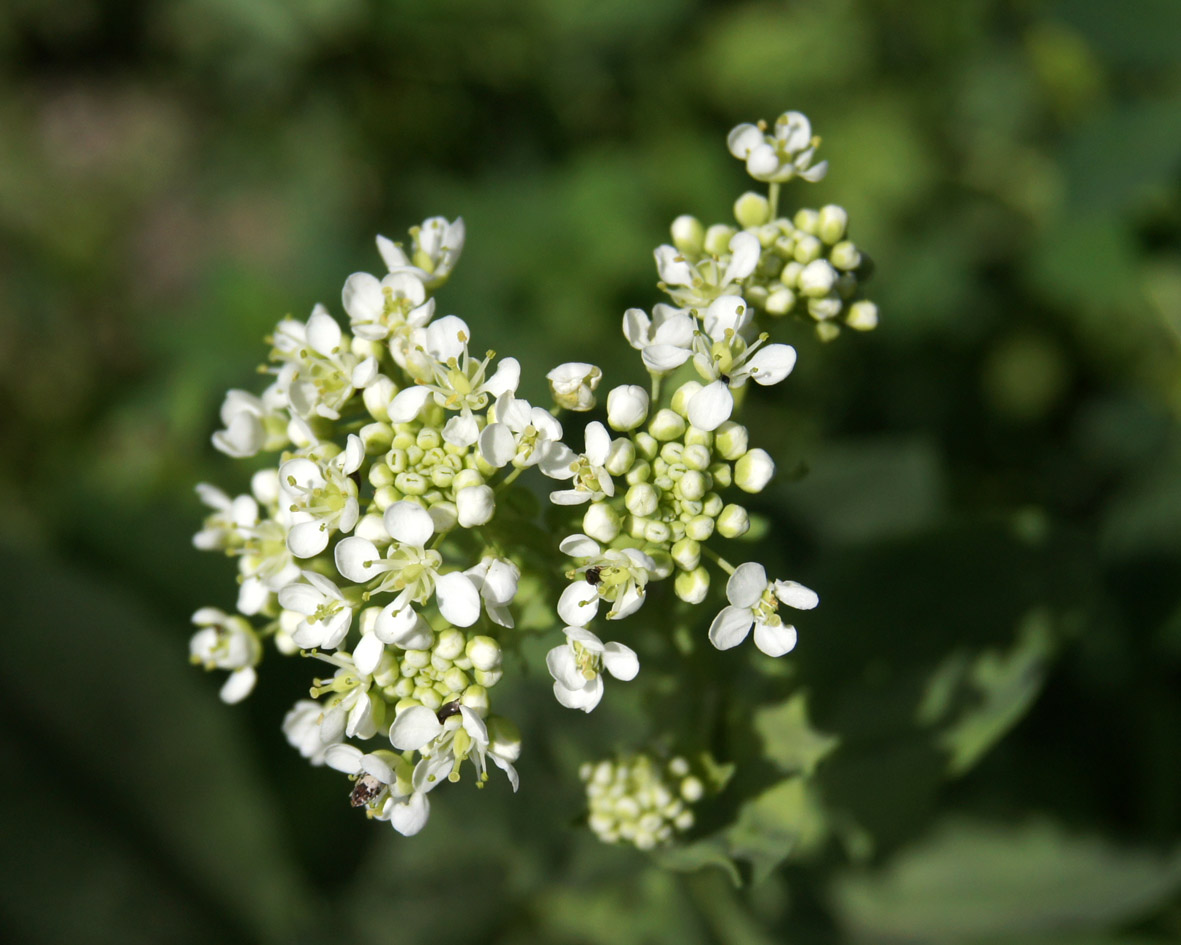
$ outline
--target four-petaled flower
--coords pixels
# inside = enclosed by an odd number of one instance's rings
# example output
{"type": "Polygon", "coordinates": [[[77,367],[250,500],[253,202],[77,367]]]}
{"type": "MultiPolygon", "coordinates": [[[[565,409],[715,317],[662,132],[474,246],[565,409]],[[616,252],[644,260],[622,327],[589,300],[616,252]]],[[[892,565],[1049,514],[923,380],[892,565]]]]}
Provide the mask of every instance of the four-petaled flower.
{"type": "Polygon", "coordinates": [[[809,182],[819,181],[826,175],[827,162],[823,161],[815,165],[811,164],[819,139],[813,136],[809,120],[801,112],[787,111],[777,119],[771,134],[767,134],[767,125],[761,121],[756,125],[747,123],[738,125],[728,134],[729,151],[736,157],[745,161],[748,173],[757,180],[774,183],[782,183],[797,176],[809,182]]]}
{"type": "Polygon", "coordinates": [[[625,645],[617,642],[604,643],[593,633],[581,627],[569,626],[565,628],[566,643],[550,650],[547,656],[547,666],[554,680],[553,690],[557,701],[565,707],[579,709],[588,713],[594,709],[602,698],[603,688],[602,674],[604,669],[614,677],[622,681],[630,681],[638,674],[639,664],[635,652],[625,645]]]}
{"type": "Polygon", "coordinates": [[[778,612],[780,603],[802,610],[815,608],[820,600],[815,592],[794,581],[768,581],[764,567],[759,563],[747,562],[737,567],[727,582],[726,592],[729,603],[715,618],[709,630],[709,639],[716,648],[725,650],[738,645],[746,638],[753,625],[755,643],[759,650],[771,657],[782,656],[794,648],[797,638],[796,627],[784,623],[778,612]]]}

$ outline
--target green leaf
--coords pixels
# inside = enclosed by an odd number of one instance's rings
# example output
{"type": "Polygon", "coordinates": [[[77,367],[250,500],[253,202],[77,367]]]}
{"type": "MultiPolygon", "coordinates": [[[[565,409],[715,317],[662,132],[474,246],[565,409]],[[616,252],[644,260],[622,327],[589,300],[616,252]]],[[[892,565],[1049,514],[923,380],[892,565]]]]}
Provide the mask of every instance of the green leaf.
{"type": "Polygon", "coordinates": [[[1017,826],[949,819],[921,842],[898,855],[883,869],[876,871],[847,871],[831,885],[832,899],[839,924],[859,938],[926,943],[976,942],[988,936],[1026,935],[1103,928],[1140,917],[1181,888],[1181,849],[1168,856],[1119,848],[1098,837],[1073,836],[1048,822],[1033,822],[1017,826]]]}
{"type": "Polygon", "coordinates": [[[766,756],[785,773],[811,775],[820,761],[836,748],[840,741],[839,737],[823,734],[812,728],[807,716],[807,694],[800,691],[781,704],[757,710],[753,717],[754,728],[763,739],[766,756]]]}
{"type": "Polygon", "coordinates": [[[804,850],[813,848],[826,833],[825,819],[807,778],[790,776],[742,806],[734,825],[727,832],[730,856],[750,862],[753,882],[761,882],[798,847],[804,850]]]}

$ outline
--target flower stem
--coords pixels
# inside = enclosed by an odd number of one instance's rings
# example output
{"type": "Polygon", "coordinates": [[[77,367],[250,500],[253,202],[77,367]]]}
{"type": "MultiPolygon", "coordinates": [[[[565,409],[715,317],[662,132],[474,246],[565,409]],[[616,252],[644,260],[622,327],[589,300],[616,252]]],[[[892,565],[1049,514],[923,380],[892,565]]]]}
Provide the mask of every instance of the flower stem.
{"type": "Polygon", "coordinates": [[[768,196],[770,211],[770,216],[772,220],[777,219],[777,211],[780,188],[781,185],[777,182],[773,182],[769,184],[769,192],[768,196]]]}
{"type": "Polygon", "coordinates": [[[736,568],[710,548],[703,546],[701,549],[702,553],[711,559],[728,574],[732,575],[736,572],[736,568]]]}

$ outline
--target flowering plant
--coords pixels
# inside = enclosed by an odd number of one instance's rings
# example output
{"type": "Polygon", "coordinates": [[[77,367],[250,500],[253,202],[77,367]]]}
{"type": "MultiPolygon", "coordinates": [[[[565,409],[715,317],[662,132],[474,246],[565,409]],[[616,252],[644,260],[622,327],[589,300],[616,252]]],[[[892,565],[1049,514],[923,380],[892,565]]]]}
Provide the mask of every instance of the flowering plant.
{"type": "MultiPolygon", "coordinates": [[[[751,382],[766,388],[782,383],[796,366],[796,348],[770,340],[770,325],[789,313],[811,323],[821,339],[876,326],[876,307],[860,295],[869,262],[847,237],[847,214],[837,205],[780,215],[780,186],[793,178],[820,180],[828,165],[812,161],[818,144],[804,115],[788,111],[773,126],[741,124],[729,136],[729,149],[769,191],[739,196],[733,222],[706,226],[688,215],[674,220],[671,243],[654,250],[660,284],[671,301],[623,313],[623,335],[650,375],[649,387],[623,384],[610,389],[597,419],[578,424],[576,415],[598,410],[602,369],[586,362],[563,363],[546,374],[553,405],[534,405],[517,395],[523,367],[515,358],[473,351],[470,325],[457,315],[436,316],[436,296],[458,264],[465,240],[463,220],[427,219],[404,245],[377,237],[386,274],[354,273],[341,292],[348,332],[319,304],[306,321],[282,319],[270,339],[270,384],[259,394],[234,389],[226,395],[213,445],[232,457],[272,456],[237,498],[204,483],[197,492],[210,511],[194,543],[236,557],[240,579],[235,616],[209,606],[194,614],[193,661],[230,673],[220,697],[234,703],[250,695],[265,650],[309,659],[321,671],[282,722],[288,740],[308,759],[349,775],[351,804],[409,836],[427,825],[434,788],[469,777],[482,787],[495,765],[517,790],[521,736],[515,723],[494,711],[495,688],[507,681],[503,655],[540,630],[556,638],[545,659],[557,706],[591,712],[607,698],[605,676],[643,686],[642,657],[651,652],[673,674],[678,653],[665,646],[670,612],[706,607],[708,631],[676,642],[682,658],[707,641],[720,651],[739,646],[750,634],[761,658],[780,658],[796,647],[797,631],[783,610],[808,611],[820,602],[817,593],[792,580],[770,579],[760,562],[730,563],[728,546],[748,533],[752,518],[739,499],[765,489],[776,463],[737,419],[751,382]],[[532,490],[549,479],[550,520],[563,523],[558,534],[541,529],[532,490]],[[516,626],[523,607],[546,615],[516,626]]],[[[720,765],[691,731],[664,733],[663,746],[583,765],[592,828],[603,840],[656,848],[695,825],[694,805],[722,788],[734,765],[720,765]]]]}

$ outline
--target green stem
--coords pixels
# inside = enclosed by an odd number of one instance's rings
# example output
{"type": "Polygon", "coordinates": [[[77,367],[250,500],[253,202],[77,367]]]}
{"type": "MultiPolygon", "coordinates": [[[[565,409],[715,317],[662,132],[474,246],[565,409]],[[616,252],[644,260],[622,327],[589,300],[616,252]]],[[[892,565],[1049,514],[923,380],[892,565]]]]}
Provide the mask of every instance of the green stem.
{"type": "Polygon", "coordinates": [[[772,182],[769,186],[769,192],[768,196],[770,209],[770,216],[772,220],[776,220],[780,188],[780,184],[776,182],[772,182]]]}
{"type": "Polygon", "coordinates": [[[710,548],[702,545],[701,550],[703,554],[711,559],[728,574],[732,575],[736,572],[736,568],[710,548]]]}

